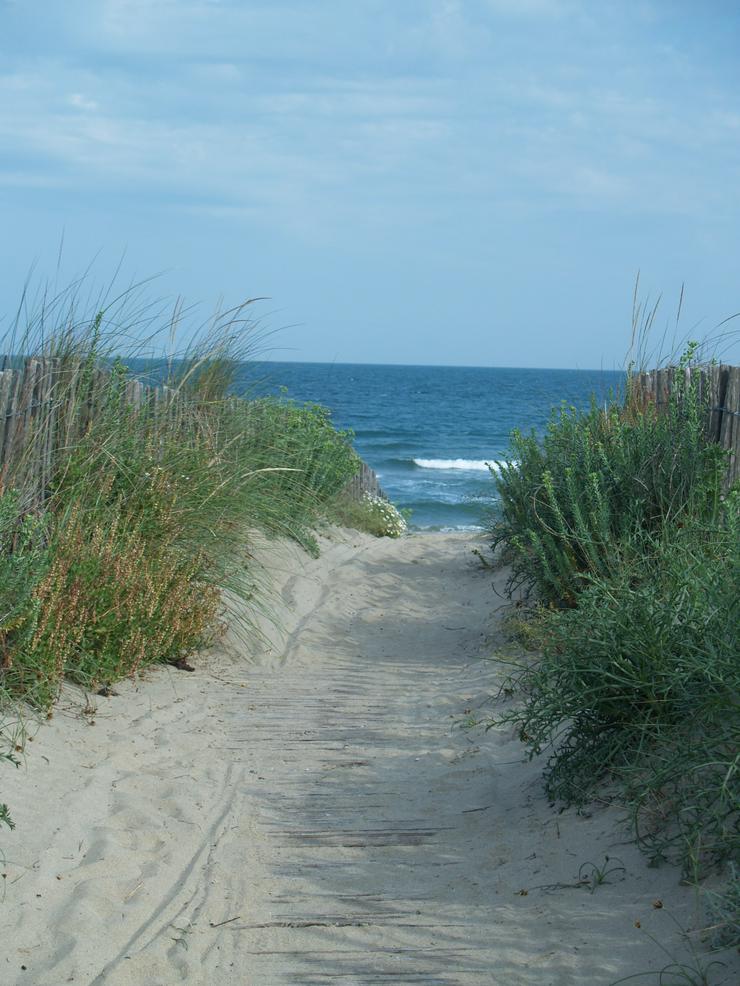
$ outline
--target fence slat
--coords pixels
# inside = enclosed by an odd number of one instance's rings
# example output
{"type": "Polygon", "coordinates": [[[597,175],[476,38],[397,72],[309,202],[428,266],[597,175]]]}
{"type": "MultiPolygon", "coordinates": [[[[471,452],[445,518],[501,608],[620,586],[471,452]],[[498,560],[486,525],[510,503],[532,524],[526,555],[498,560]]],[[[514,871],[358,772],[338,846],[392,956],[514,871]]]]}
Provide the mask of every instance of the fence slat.
{"type": "Polygon", "coordinates": [[[740,418],[737,413],[740,409],[740,367],[729,367],[728,371],[720,440],[722,447],[730,452],[728,467],[728,484],[732,483],[740,471],[738,467],[737,440],[740,435],[740,418]]]}
{"type": "Polygon", "coordinates": [[[12,374],[8,405],[8,413],[4,452],[4,482],[12,467],[15,444],[15,437],[19,424],[20,417],[18,413],[19,399],[23,386],[23,375],[21,371],[10,371],[12,374]]]}
{"type": "Polygon", "coordinates": [[[11,404],[14,385],[14,370],[5,370],[0,373],[0,481],[4,476],[6,436],[11,426],[11,404]]]}
{"type": "Polygon", "coordinates": [[[722,414],[720,403],[720,368],[717,364],[707,368],[706,372],[708,379],[708,395],[709,413],[708,436],[711,441],[718,442],[720,437],[722,414]]]}
{"type": "Polygon", "coordinates": [[[54,450],[56,439],[57,403],[56,387],[59,371],[59,361],[55,359],[50,359],[46,361],[44,378],[45,386],[42,411],[43,415],[44,439],[41,461],[41,472],[39,494],[39,506],[43,505],[47,497],[52,478],[53,470],[54,450]]]}

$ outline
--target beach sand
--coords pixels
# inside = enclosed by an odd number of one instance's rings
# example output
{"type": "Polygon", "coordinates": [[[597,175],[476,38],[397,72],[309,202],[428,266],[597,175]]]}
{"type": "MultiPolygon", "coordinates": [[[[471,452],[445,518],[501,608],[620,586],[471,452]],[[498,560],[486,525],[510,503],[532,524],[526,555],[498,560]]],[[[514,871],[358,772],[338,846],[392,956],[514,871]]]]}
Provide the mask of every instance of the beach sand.
{"type": "MultiPolygon", "coordinates": [[[[608,986],[620,977],[661,968],[688,955],[679,930],[695,923],[695,897],[671,865],[654,870],[628,841],[617,808],[557,812],[543,797],[539,762],[525,762],[523,748],[510,730],[465,728],[465,722],[485,718],[502,671],[488,658],[498,645],[497,615],[503,578],[479,566],[468,535],[427,534],[391,541],[344,533],[323,541],[319,560],[285,544],[263,555],[277,586],[272,605],[282,616],[282,632],[263,625],[271,640],[247,648],[235,627],[222,646],[196,660],[194,673],[156,668],[139,681],[118,684],[114,696],[83,700],[70,689],[51,720],[36,731],[20,771],[3,766],[0,791],[12,810],[18,829],[0,834],[6,856],[0,909],[0,983],[57,986],[68,983],[114,986],[380,984],[543,986],[608,986]],[[607,855],[624,867],[592,890],[578,882],[590,863],[602,866],[607,855]]],[[[714,974],[709,982],[740,982],[737,954],[714,974]]]]}

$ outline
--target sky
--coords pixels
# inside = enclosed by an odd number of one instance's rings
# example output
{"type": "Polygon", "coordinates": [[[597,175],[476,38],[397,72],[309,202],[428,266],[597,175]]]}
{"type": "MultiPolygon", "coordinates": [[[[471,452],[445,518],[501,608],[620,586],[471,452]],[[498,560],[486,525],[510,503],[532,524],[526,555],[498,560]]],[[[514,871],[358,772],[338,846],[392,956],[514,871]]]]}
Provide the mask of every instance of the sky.
{"type": "MultiPolygon", "coordinates": [[[[703,335],[740,308],[740,5],[731,0],[267,0],[0,0],[0,318],[10,318],[32,265],[37,279],[54,276],[62,237],[62,275],[72,278],[94,261],[93,276],[106,281],[122,258],[125,279],[160,274],[151,291],[209,308],[260,295],[255,311],[272,330],[272,358],[315,361],[596,368],[621,366],[629,341],[633,291],[639,270],[641,300],[663,298],[658,327],[671,323],[685,284],[679,334],[703,335]]],[[[738,343],[725,358],[740,360],[738,343]]]]}

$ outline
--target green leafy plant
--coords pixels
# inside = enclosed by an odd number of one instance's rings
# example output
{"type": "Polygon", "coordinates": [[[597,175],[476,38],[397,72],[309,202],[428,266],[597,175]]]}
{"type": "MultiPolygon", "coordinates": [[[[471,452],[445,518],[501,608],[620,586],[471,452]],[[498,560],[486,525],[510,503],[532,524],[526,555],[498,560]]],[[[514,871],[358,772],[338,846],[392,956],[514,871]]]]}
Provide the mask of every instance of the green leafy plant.
{"type": "MultiPolygon", "coordinates": [[[[641,404],[628,385],[623,404],[579,413],[567,408],[554,417],[543,440],[514,435],[512,463],[497,476],[503,511],[491,530],[499,555],[513,566],[510,586],[527,589],[537,605],[515,610],[510,623],[540,655],[514,661],[504,692],[521,694],[521,705],[509,708],[496,719],[514,724],[532,754],[548,751],[544,779],[551,798],[580,805],[596,798],[613,797],[626,806],[636,840],[654,861],[678,859],[688,879],[698,883],[713,868],[727,875],[726,885],[709,899],[715,910],[709,919],[724,941],[740,941],[734,885],[740,856],[740,663],[738,656],[740,629],[740,490],[724,492],[725,454],[704,436],[705,405],[677,373],[667,408],[641,404]]],[[[688,346],[683,363],[693,362],[697,347],[688,346]]],[[[678,967],[668,966],[664,975],[678,974],[678,967]]]]}
{"type": "Polygon", "coordinates": [[[523,587],[545,602],[572,606],[590,576],[607,577],[622,564],[622,553],[629,550],[631,540],[643,534],[657,534],[666,522],[681,523],[683,517],[712,518],[718,509],[726,454],[706,441],[702,427],[703,407],[695,393],[677,393],[666,413],[656,414],[654,408],[640,409],[628,403],[600,409],[595,403],[587,413],[566,407],[555,413],[542,440],[516,432],[512,436],[512,462],[500,468],[494,477],[500,498],[500,512],[491,525],[492,542],[512,568],[510,588],[523,587]]]}
{"type": "Polygon", "coordinates": [[[551,796],[580,804],[596,795],[605,777],[618,777],[627,795],[638,839],[652,854],[674,852],[688,868],[732,858],[740,852],[736,823],[740,794],[737,751],[740,746],[740,665],[736,658],[740,616],[736,589],[740,564],[737,506],[729,506],[723,525],[684,524],[632,545],[619,568],[608,578],[589,577],[575,609],[540,611],[539,632],[544,645],[541,660],[525,662],[515,674],[524,705],[505,714],[534,753],[551,746],[545,781],[551,796]]]}
{"type": "Polygon", "coordinates": [[[608,877],[612,877],[619,873],[626,873],[626,869],[620,859],[616,858],[612,858],[605,856],[603,864],[598,865],[590,861],[586,861],[579,867],[578,876],[579,881],[587,883],[590,889],[592,894],[597,887],[610,882],[608,877]]]}

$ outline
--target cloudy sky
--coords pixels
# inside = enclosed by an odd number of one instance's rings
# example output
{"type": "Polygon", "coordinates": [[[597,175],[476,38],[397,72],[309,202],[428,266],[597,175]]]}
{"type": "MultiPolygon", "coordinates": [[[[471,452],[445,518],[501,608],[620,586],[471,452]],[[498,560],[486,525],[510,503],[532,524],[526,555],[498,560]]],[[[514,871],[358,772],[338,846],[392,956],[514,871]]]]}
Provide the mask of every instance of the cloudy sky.
{"type": "Polygon", "coordinates": [[[254,295],[270,296],[261,309],[279,333],[277,358],[371,362],[594,367],[619,365],[627,346],[634,279],[639,268],[643,295],[664,294],[667,320],[686,282],[683,328],[698,335],[740,308],[740,8],[734,0],[271,0],[0,0],[0,197],[3,231],[0,253],[0,315],[11,313],[30,265],[52,274],[64,232],[64,268],[72,277],[99,253],[96,269],[103,280],[125,250],[125,276],[163,272],[155,291],[210,305],[254,295]]]}

